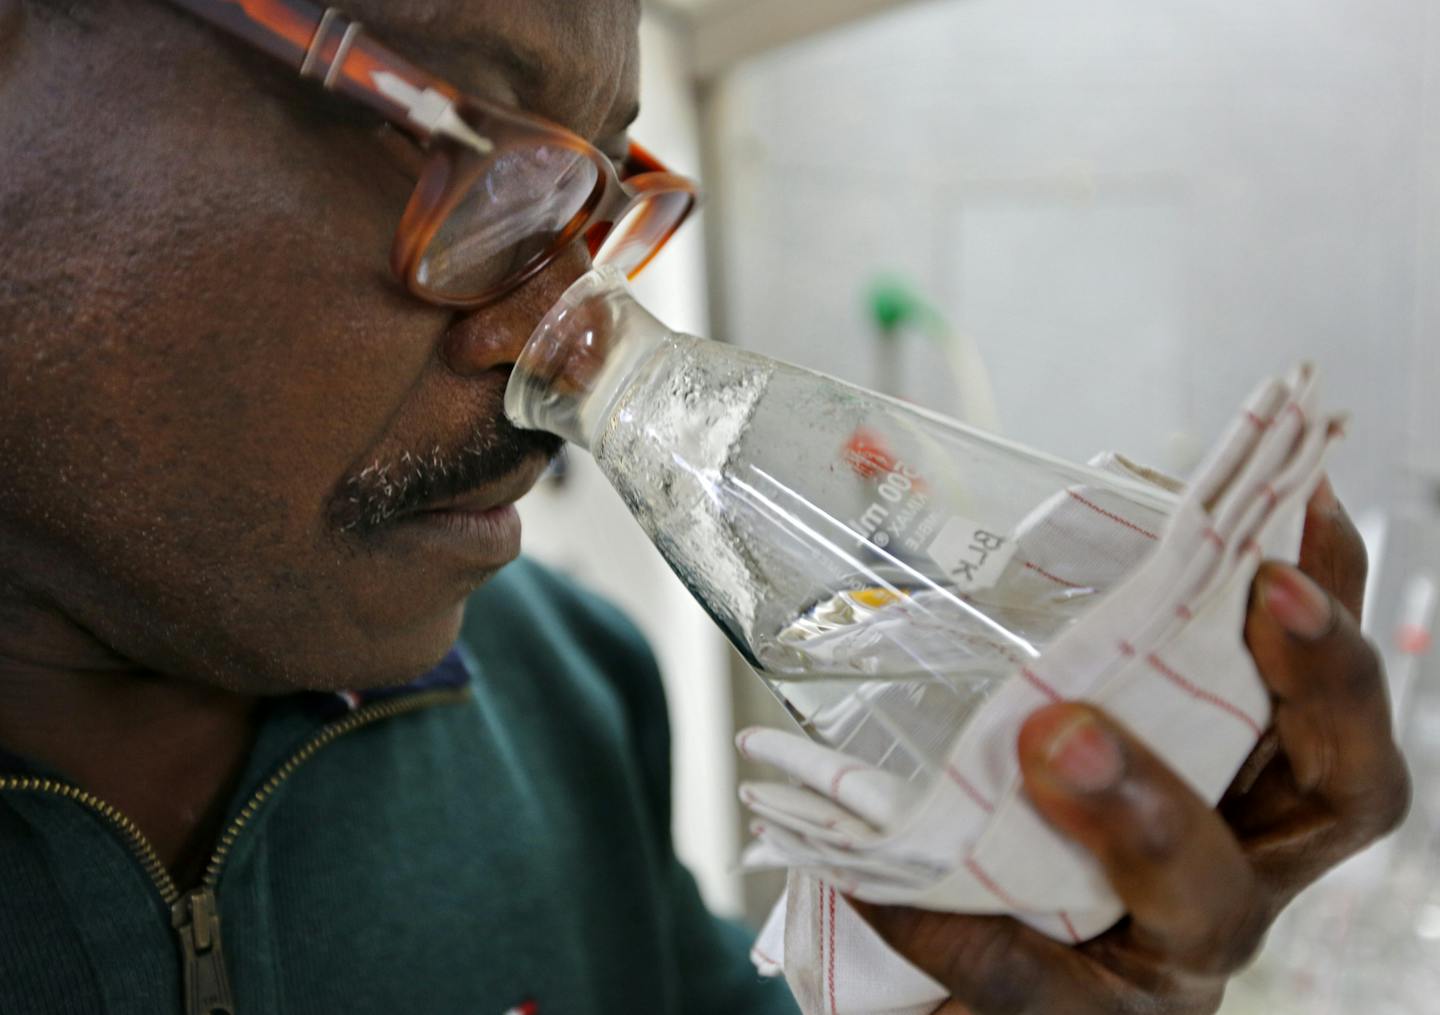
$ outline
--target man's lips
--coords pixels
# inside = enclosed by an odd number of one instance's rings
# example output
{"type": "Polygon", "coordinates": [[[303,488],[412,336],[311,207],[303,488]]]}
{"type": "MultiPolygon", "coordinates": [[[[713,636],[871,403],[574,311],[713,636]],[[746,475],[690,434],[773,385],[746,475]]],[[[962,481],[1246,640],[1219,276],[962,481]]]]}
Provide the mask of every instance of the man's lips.
{"type": "Polygon", "coordinates": [[[442,513],[471,514],[481,514],[514,504],[530,491],[544,472],[549,462],[538,457],[534,457],[523,465],[500,480],[464,495],[423,505],[406,512],[400,516],[402,520],[420,515],[442,513]]]}
{"type": "Polygon", "coordinates": [[[399,515],[390,529],[388,543],[407,556],[417,553],[430,564],[438,563],[448,569],[454,567],[468,584],[477,576],[490,573],[514,560],[521,550],[521,521],[515,503],[531,489],[546,467],[547,457],[536,454],[506,476],[465,495],[432,502],[399,515]]]}

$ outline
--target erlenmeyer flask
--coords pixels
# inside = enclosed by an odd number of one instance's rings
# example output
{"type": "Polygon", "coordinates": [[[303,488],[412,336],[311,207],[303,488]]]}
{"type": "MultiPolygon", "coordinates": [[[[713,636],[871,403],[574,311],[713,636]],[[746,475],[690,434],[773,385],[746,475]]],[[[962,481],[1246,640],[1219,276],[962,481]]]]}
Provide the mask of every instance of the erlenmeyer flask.
{"type": "Polygon", "coordinates": [[[519,357],[506,396],[506,412],[518,427],[549,431],[589,450],[672,568],[811,736],[864,762],[906,777],[924,778],[943,764],[953,740],[988,693],[1121,582],[1155,541],[1177,499],[1137,476],[1072,465],[909,405],[742,350],[670,331],[636,303],[620,273],[600,269],[579,280],[549,313],[519,357]]]}

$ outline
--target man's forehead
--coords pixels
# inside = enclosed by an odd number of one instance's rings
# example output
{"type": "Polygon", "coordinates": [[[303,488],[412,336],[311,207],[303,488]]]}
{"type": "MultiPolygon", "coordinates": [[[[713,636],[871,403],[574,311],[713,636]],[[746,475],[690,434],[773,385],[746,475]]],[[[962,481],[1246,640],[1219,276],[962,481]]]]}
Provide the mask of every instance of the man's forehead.
{"type": "Polygon", "coordinates": [[[489,91],[499,83],[522,106],[593,137],[615,129],[635,103],[638,89],[637,40],[639,9],[637,0],[354,0],[345,7],[379,37],[461,88],[489,91]]]}

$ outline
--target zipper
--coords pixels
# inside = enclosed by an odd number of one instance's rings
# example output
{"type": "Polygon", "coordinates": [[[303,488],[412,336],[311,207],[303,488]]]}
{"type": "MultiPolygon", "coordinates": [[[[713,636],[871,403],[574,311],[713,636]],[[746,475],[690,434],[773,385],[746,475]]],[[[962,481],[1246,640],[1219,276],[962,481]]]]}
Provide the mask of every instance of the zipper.
{"type": "Polygon", "coordinates": [[[186,1015],[236,1015],[220,933],[220,919],[216,890],[227,860],[244,829],[287,780],[314,755],[338,739],[372,723],[440,705],[459,703],[469,695],[469,689],[447,689],[419,693],[372,704],[325,725],[288,757],[250,798],[224,831],[206,867],[199,887],[183,896],[152,844],[131,818],[112,805],[74,785],[47,778],[0,776],[0,792],[30,793],[64,798],[87,808],[111,826],[143,868],[171,915],[171,924],[180,940],[186,1015]]]}
{"type": "Polygon", "coordinates": [[[203,886],[176,902],[172,909],[172,925],[179,937],[184,971],[183,986],[186,1015],[236,1015],[220,935],[220,920],[214,890],[203,886]]]}

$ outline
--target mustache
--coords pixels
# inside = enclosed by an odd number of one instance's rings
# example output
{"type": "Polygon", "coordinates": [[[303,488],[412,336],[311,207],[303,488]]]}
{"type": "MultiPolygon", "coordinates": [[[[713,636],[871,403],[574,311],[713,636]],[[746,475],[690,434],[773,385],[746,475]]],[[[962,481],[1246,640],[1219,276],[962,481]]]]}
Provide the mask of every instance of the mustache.
{"type": "Polygon", "coordinates": [[[363,537],[378,533],[406,515],[438,503],[461,497],[505,478],[539,455],[550,461],[563,449],[563,439],[540,431],[520,430],[502,415],[491,422],[477,425],[461,444],[447,451],[437,444],[427,452],[405,451],[391,461],[378,460],[342,480],[332,498],[330,518],[333,528],[347,535],[363,537]]]}

